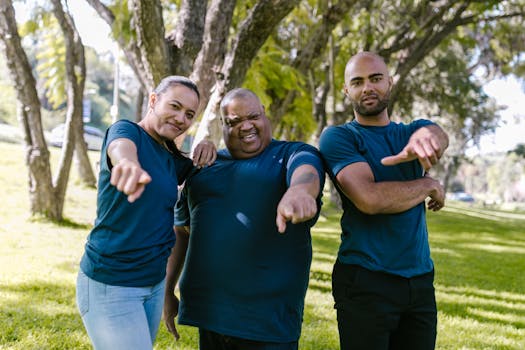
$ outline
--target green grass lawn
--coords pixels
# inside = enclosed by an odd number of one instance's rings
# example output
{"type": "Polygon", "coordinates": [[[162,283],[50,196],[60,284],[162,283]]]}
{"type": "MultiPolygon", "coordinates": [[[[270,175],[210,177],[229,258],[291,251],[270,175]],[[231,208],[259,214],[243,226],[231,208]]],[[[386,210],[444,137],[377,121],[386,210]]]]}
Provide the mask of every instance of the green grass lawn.
{"type": "MultiPolygon", "coordinates": [[[[72,169],[65,210],[66,224],[59,225],[28,218],[27,171],[23,163],[24,155],[21,145],[0,143],[0,183],[3,204],[0,208],[0,349],[89,349],[90,346],[75,305],[75,278],[85,239],[95,215],[95,190],[84,188],[78,184],[76,169],[72,169]]],[[[439,313],[437,349],[525,349],[525,215],[485,210],[451,203],[444,211],[428,214],[432,252],[436,267],[436,285],[439,313]]],[[[314,257],[300,345],[300,349],[338,349],[338,336],[331,292],[331,272],[339,242],[339,212],[327,204],[319,221],[313,231],[314,257]]],[[[178,326],[182,338],[176,345],[161,323],[155,349],[197,349],[197,333],[193,327],[178,326]]],[[[94,152],[89,154],[93,162],[97,160],[98,154],[94,152]]],[[[57,159],[58,149],[52,149],[53,159],[57,159]]]]}

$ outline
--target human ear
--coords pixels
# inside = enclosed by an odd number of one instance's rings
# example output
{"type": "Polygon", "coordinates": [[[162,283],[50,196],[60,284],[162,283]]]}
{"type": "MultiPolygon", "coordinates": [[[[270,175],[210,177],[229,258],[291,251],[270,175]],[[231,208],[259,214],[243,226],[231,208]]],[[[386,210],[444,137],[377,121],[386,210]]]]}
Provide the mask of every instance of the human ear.
{"type": "Polygon", "coordinates": [[[343,92],[347,97],[348,95],[348,89],[346,85],[347,84],[343,84],[343,92]]]}
{"type": "Polygon", "coordinates": [[[157,94],[153,92],[149,96],[149,103],[148,103],[150,108],[153,108],[157,100],[157,94]]]}

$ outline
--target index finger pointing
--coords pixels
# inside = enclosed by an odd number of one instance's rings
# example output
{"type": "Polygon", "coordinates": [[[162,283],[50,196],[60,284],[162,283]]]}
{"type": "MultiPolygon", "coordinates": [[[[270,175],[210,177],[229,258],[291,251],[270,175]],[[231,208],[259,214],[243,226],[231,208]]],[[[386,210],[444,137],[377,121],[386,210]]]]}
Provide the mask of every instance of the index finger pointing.
{"type": "Polygon", "coordinates": [[[385,157],[381,159],[381,163],[386,166],[391,166],[396,165],[400,163],[406,162],[411,160],[415,158],[413,157],[409,157],[408,154],[404,153],[400,153],[400,154],[385,157]]]}
{"type": "Polygon", "coordinates": [[[278,212],[276,219],[276,223],[278,230],[279,233],[284,233],[286,229],[286,219],[279,213],[278,212]]]}

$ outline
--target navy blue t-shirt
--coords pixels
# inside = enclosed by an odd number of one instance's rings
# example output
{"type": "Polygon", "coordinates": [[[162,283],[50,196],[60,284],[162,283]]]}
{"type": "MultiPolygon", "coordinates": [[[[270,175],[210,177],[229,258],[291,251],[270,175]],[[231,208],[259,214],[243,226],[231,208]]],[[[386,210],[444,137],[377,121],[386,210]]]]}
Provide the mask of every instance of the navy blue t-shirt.
{"type": "Polygon", "coordinates": [[[112,125],[108,130],[101,151],[100,170],[98,183],[97,214],[94,226],[88,237],[80,267],[87,276],[100,282],[112,285],[139,287],[149,286],[159,283],[165,277],[167,260],[175,241],[173,229],[173,211],[178,195],[178,184],[182,183],[193,166],[191,160],[179,155],[175,156],[158,143],[137,124],[126,120],[121,120],[112,125]],[[137,148],[139,164],[151,176],[152,181],[146,185],[144,193],[133,203],[129,203],[126,195],[119,191],[110,183],[111,167],[106,147],[114,140],[120,138],[126,138],[134,142],[137,148]]]}
{"type": "MultiPolygon", "coordinates": [[[[305,295],[308,283],[311,260],[311,245],[310,228],[318,218],[295,225],[288,222],[285,234],[278,233],[276,222],[277,205],[288,187],[293,171],[302,164],[311,164],[318,170],[322,188],[324,181],[324,170],[318,151],[313,147],[302,143],[277,141],[273,140],[263,152],[254,158],[236,160],[225,150],[219,152],[217,160],[212,166],[202,169],[188,179],[177,206],[175,223],[179,226],[190,226],[191,234],[184,270],[180,282],[181,301],[179,311],[179,323],[200,327],[226,335],[259,341],[278,342],[289,342],[298,340],[301,328],[305,295]]],[[[320,196],[317,203],[320,209],[320,196]]]]}
{"type": "MultiPolygon", "coordinates": [[[[341,236],[342,240],[338,254],[338,258],[342,263],[359,265],[374,271],[381,271],[405,277],[411,277],[429,272],[433,269],[428,240],[424,202],[404,212],[393,214],[368,215],[360,211],[338,188],[342,200],[343,212],[341,222],[342,232],[341,236]]],[[[380,159],[399,153],[406,145],[413,132],[423,126],[431,124],[428,120],[417,120],[407,125],[391,122],[386,126],[362,126],[356,120],[342,125],[329,127],[322,134],[320,140],[320,151],[326,164],[328,174],[334,182],[340,170],[353,163],[364,162],[369,164],[376,182],[391,181],[408,181],[423,177],[423,169],[417,160],[392,166],[383,166],[380,159]]]]}

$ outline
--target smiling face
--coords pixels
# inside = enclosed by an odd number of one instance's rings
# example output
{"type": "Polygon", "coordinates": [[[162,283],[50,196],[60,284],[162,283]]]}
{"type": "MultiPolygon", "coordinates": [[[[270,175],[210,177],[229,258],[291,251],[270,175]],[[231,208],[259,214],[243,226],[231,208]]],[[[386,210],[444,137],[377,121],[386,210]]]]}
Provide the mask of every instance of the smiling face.
{"type": "Polygon", "coordinates": [[[361,53],[352,57],[347,64],[345,71],[345,83],[344,90],[346,95],[352,104],[357,121],[362,124],[367,125],[381,125],[389,122],[387,109],[392,85],[392,80],[388,72],[386,65],[381,57],[371,53],[361,53]]]}
{"type": "Polygon", "coordinates": [[[199,105],[199,97],[195,91],[181,84],[174,84],[167,87],[162,93],[151,93],[149,99],[149,110],[144,120],[140,123],[151,136],[159,142],[167,141],[171,141],[186,131],[191,125],[199,105]]]}
{"type": "Polygon", "coordinates": [[[255,94],[251,93],[243,93],[250,90],[243,90],[244,92],[230,98],[226,96],[227,103],[222,105],[223,119],[223,135],[226,146],[233,157],[239,159],[243,159],[255,157],[264,151],[271,141],[271,127],[270,122],[265,113],[264,108],[255,94]]]}

